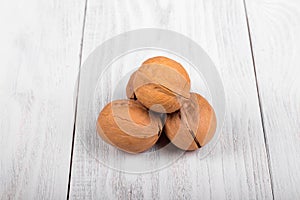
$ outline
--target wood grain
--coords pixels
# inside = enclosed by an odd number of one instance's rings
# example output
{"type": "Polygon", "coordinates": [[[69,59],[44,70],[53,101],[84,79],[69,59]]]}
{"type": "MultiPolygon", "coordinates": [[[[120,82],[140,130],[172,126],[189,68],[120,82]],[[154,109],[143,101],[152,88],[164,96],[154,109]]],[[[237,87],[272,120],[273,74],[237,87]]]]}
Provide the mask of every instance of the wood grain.
{"type": "Polygon", "coordinates": [[[99,45],[108,38],[125,31],[148,27],[170,29],[181,33],[191,38],[203,47],[216,64],[223,80],[226,94],[226,117],[220,141],[214,150],[206,159],[200,160],[197,152],[187,153],[175,163],[169,167],[156,172],[145,174],[128,174],[110,169],[95,160],[93,156],[88,153],[80,140],[82,132],[82,120],[91,120],[78,118],[76,126],[76,136],[73,159],[70,198],[75,199],[272,199],[272,194],[262,127],[255,81],[243,2],[231,0],[217,1],[183,1],[179,0],[175,1],[166,0],[162,1],[141,1],[135,0],[113,1],[105,0],[101,1],[89,0],[88,2],[83,54],[84,60],[99,45]]]}
{"type": "Polygon", "coordinates": [[[68,184],[74,114],[73,95],[79,67],[79,56],[82,27],[85,6],[83,1],[59,1],[31,0],[25,1],[11,0],[13,1],[2,2],[0,8],[0,23],[1,27],[0,38],[0,55],[1,59],[0,76],[0,188],[0,199],[61,199],[66,198],[68,184]]]}
{"type": "Polygon", "coordinates": [[[269,151],[274,195],[275,199],[300,199],[300,194],[299,188],[300,182],[300,107],[300,81],[299,77],[300,71],[300,41],[299,37],[300,33],[300,2],[296,0],[253,0],[247,0],[246,2],[253,48],[253,52],[257,75],[258,86],[260,95],[267,145],[269,151]]]}

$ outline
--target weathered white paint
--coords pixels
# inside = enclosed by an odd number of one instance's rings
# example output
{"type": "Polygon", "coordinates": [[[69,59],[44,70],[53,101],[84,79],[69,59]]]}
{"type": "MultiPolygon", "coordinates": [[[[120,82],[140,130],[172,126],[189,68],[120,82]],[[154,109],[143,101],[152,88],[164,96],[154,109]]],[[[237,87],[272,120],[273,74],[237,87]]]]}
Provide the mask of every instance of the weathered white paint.
{"type": "Polygon", "coordinates": [[[299,186],[300,184],[300,87],[300,81],[299,77],[300,71],[300,55],[300,1],[294,0],[247,0],[246,2],[252,39],[254,56],[256,67],[259,90],[267,143],[270,155],[271,172],[273,181],[274,198],[279,199],[300,199],[300,194],[299,186]]]}
{"type": "Polygon", "coordinates": [[[76,136],[73,159],[70,198],[75,199],[193,199],[272,199],[272,194],[263,131],[261,123],[256,87],[243,2],[230,0],[220,1],[169,1],[148,1],[126,0],[117,2],[105,0],[103,1],[89,0],[88,4],[83,51],[83,60],[99,45],[105,40],[119,33],[135,29],[149,27],[170,29],[181,33],[193,39],[207,51],[217,66],[223,80],[226,94],[227,114],[220,141],[213,152],[206,159],[200,160],[196,152],[186,154],[173,165],[160,171],[147,174],[136,175],[123,173],[112,170],[99,163],[84,149],[80,139],[82,120],[78,115],[76,136]]]}
{"type": "Polygon", "coordinates": [[[2,2],[0,8],[0,23],[1,27],[0,38],[0,56],[1,60],[0,77],[0,199],[66,199],[68,185],[74,115],[73,96],[79,65],[79,57],[85,2],[68,0],[64,1],[29,0],[25,1],[11,0],[13,1],[2,2]]]}

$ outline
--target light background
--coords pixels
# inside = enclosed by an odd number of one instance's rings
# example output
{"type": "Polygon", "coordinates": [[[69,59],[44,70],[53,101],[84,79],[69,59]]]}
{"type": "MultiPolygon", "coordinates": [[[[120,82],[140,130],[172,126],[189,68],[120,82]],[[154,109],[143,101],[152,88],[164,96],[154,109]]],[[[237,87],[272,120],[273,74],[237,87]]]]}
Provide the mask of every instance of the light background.
{"type": "Polygon", "coordinates": [[[300,170],[300,44],[300,1],[296,0],[191,0],[124,0],[120,1],[102,0],[75,1],[71,0],[30,0],[26,1],[13,0],[0,3],[0,56],[2,64],[0,66],[0,199],[195,199],[300,199],[300,170]],[[223,80],[226,96],[226,117],[220,141],[210,156],[201,161],[194,153],[186,154],[171,166],[160,171],[148,174],[136,175],[123,173],[112,170],[100,164],[85,151],[74,131],[76,107],[77,76],[82,63],[93,50],[104,41],[118,34],[140,28],[159,28],[173,30],[191,38],[205,50],[215,63],[223,80]]]}

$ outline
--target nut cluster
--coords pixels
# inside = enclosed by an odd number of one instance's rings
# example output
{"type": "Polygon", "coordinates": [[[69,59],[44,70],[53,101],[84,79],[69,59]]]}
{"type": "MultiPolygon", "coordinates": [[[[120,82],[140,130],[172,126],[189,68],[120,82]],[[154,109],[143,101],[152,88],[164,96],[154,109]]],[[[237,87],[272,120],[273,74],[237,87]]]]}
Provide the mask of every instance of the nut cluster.
{"type": "Polygon", "coordinates": [[[190,79],[188,74],[181,64],[169,58],[158,56],[146,60],[131,76],[128,82],[126,89],[127,100],[116,100],[106,105],[100,113],[97,122],[97,131],[104,141],[124,151],[131,153],[139,153],[145,151],[153,146],[159,138],[163,131],[169,139],[174,145],[183,150],[195,150],[207,144],[212,138],[216,129],[216,118],[215,113],[212,107],[205,98],[198,94],[190,92],[191,84],[190,79]]]}

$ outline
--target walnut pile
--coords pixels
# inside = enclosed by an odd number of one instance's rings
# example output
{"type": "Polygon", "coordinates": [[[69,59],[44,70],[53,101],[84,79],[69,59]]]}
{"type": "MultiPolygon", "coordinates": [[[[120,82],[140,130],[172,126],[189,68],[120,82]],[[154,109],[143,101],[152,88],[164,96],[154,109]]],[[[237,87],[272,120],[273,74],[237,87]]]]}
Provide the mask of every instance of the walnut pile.
{"type": "Polygon", "coordinates": [[[97,132],[104,141],[128,153],[138,153],[146,151],[156,143],[161,134],[165,134],[174,145],[183,150],[191,151],[200,148],[208,143],[214,135],[217,123],[215,113],[212,107],[205,98],[198,94],[190,92],[191,82],[188,74],[181,64],[169,58],[158,56],[146,60],[141,65],[131,76],[126,87],[126,94],[129,99],[125,100],[116,100],[106,105],[100,113],[97,122],[97,132]],[[167,115],[166,119],[162,116],[167,115]]]}

